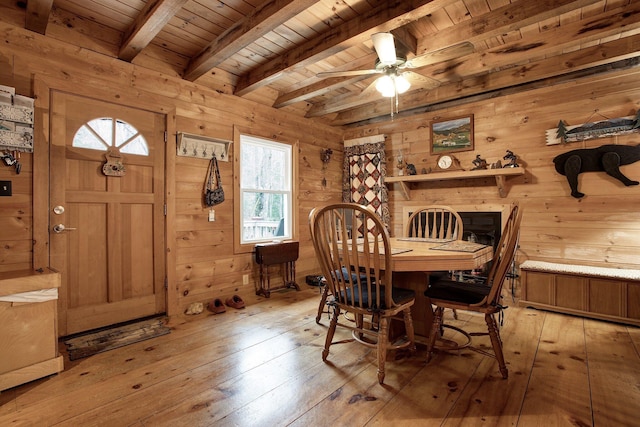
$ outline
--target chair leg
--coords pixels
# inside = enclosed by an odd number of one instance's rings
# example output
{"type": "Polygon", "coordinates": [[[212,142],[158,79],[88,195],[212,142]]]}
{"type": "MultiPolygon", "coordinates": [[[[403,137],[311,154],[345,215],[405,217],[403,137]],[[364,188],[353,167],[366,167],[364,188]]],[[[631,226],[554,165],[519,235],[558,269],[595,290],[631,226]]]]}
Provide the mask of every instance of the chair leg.
{"type": "Polygon", "coordinates": [[[431,331],[429,337],[429,341],[427,351],[427,364],[431,360],[437,337],[441,334],[441,329],[443,313],[444,309],[441,307],[436,307],[434,314],[433,322],[431,331]]]}
{"type": "Polygon", "coordinates": [[[327,333],[325,341],[325,345],[324,349],[322,353],[322,360],[325,362],[329,353],[329,349],[332,343],[333,339],[336,329],[340,312],[340,308],[336,306],[332,317],[330,323],[327,333]]]}
{"type": "Polygon", "coordinates": [[[328,285],[325,285],[323,290],[322,293],[320,303],[318,309],[316,320],[316,324],[320,324],[320,320],[322,315],[324,312],[326,303],[328,296],[328,285]]]}
{"type": "Polygon", "coordinates": [[[406,333],[409,340],[411,344],[409,348],[412,355],[416,350],[414,327],[411,315],[411,308],[406,308],[403,312],[405,328],[406,333]]]}
{"type": "Polygon", "coordinates": [[[378,372],[377,370],[379,384],[383,384],[385,375],[385,367],[386,357],[389,339],[388,335],[389,333],[389,319],[384,316],[380,316],[379,321],[379,327],[377,340],[377,344],[378,372]]]}
{"type": "Polygon", "coordinates": [[[364,334],[362,331],[364,327],[364,316],[361,314],[356,313],[355,315],[354,313],[354,319],[357,330],[357,335],[359,339],[363,339],[364,338],[364,334]]]}
{"type": "Polygon", "coordinates": [[[499,365],[499,369],[504,379],[508,379],[508,371],[505,363],[502,346],[502,342],[500,337],[498,327],[493,314],[485,314],[485,318],[487,325],[489,334],[492,344],[495,355],[499,365]]]}

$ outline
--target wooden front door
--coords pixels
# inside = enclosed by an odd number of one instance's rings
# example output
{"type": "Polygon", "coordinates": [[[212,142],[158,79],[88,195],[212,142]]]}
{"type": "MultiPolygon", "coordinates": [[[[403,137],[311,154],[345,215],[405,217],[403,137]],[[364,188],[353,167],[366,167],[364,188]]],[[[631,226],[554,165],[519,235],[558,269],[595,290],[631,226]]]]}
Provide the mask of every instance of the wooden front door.
{"type": "Polygon", "coordinates": [[[50,202],[49,207],[50,266],[62,273],[62,285],[59,298],[59,335],[66,335],[165,312],[166,308],[164,237],[164,141],[166,117],[160,114],[55,91],[51,97],[50,202]],[[105,168],[108,159],[111,164],[105,168]]]}

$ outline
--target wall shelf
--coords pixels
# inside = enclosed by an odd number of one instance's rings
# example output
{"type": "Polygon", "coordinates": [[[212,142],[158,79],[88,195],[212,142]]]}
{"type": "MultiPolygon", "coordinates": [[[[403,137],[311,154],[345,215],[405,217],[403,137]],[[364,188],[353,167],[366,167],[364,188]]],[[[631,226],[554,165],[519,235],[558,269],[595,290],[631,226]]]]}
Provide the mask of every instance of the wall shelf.
{"type": "Polygon", "coordinates": [[[497,185],[500,197],[506,197],[507,193],[505,186],[506,177],[524,175],[526,170],[522,167],[515,168],[507,168],[464,171],[438,172],[433,172],[428,174],[397,176],[391,176],[385,177],[385,183],[399,183],[405,199],[410,200],[410,183],[415,182],[442,181],[445,180],[455,180],[494,177],[497,185]]]}

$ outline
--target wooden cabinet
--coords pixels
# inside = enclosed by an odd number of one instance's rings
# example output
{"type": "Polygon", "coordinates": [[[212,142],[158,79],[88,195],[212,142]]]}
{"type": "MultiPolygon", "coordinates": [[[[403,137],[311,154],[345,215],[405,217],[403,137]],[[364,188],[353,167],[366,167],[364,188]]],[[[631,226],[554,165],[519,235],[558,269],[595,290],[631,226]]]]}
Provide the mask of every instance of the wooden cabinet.
{"type": "Polygon", "coordinates": [[[570,273],[550,271],[538,271],[521,268],[522,286],[522,297],[518,305],[545,309],[565,313],[636,325],[640,325],[640,280],[614,277],[609,278],[581,273],[570,273]]]}
{"type": "Polygon", "coordinates": [[[63,358],[58,352],[57,317],[57,292],[60,287],[60,273],[49,271],[39,272],[26,270],[22,271],[0,273],[0,344],[0,391],[59,372],[63,370],[63,358]]]}

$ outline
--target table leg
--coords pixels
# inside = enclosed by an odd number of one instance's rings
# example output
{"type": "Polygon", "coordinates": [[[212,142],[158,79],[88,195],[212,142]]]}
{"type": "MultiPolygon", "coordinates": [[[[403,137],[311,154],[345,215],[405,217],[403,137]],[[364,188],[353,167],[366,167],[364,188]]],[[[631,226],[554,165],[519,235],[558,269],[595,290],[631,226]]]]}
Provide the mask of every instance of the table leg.
{"type": "Polygon", "coordinates": [[[415,335],[422,338],[428,338],[430,333],[434,317],[432,308],[428,298],[424,296],[424,292],[427,288],[428,284],[428,272],[393,272],[393,283],[394,287],[400,287],[414,290],[415,294],[415,302],[411,309],[412,318],[414,326],[415,335]]]}

